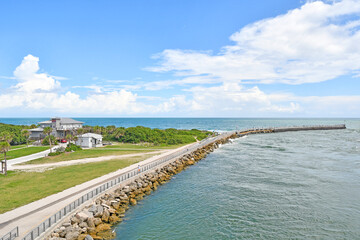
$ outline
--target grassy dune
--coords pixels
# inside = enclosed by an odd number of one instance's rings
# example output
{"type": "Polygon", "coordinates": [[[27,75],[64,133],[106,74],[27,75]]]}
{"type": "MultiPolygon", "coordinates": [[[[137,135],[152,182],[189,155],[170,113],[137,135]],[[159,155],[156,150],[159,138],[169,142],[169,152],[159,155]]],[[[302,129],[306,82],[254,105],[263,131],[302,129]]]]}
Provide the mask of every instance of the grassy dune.
{"type": "Polygon", "coordinates": [[[43,172],[8,172],[8,176],[0,175],[0,214],[10,210],[27,204],[45,197],[62,191],[66,189],[93,179],[141,161],[147,158],[151,157],[151,155],[128,158],[127,159],[115,160],[64,167],[60,167],[55,169],[43,172]]]}

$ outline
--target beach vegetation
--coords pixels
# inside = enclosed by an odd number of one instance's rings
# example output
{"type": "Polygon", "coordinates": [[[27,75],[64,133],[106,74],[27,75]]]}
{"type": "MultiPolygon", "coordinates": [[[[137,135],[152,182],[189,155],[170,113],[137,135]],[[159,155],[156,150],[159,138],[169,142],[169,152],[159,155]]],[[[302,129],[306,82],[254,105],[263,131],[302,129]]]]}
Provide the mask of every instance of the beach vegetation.
{"type": "Polygon", "coordinates": [[[23,135],[22,132],[23,129],[28,129],[29,127],[30,126],[20,125],[13,125],[0,123],[0,135],[7,133],[11,134],[12,138],[11,142],[10,140],[10,145],[17,145],[26,143],[27,139],[26,136],[23,135]]]}
{"type": "Polygon", "coordinates": [[[83,131],[88,132],[98,133],[103,135],[103,141],[115,141],[125,143],[132,143],[134,144],[147,142],[155,145],[159,145],[164,144],[168,145],[185,144],[194,142],[197,140],[201,140],[209,136],[211,132],[194,129],[188,130],[181,130],[172,128],[166,129],[153,129],[146,127],[141,126],[125,128],[124,127],[106,126],[108,127],[95,126],[93,127],[89,126],[85,126],[83,131]]]}
{"type": "Polygon", "coordinates": [[[42,145],[44,145],[49,146],[50,144],[49,137],[51,140],[51,144],[53,145],[57,145],[57,143],[56,138],[52,135],[48,136],[46,136],[42,141],[42,145]]]}
{"type": "Polygon", "coordinates": [[[81,147],[76,145],[72,143],[69,143],[67,147],[65,149],[66,152],[73,152],[82,150],[82,149],[81,147]]]}

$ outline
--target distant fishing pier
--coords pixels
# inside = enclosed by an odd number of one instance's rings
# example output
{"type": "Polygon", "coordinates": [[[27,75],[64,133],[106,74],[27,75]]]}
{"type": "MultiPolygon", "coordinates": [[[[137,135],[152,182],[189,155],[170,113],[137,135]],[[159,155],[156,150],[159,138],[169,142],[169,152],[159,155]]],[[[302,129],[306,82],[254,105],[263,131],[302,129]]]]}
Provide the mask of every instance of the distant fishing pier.
{"type": "Polygon", "coordinates": [[[321,130],[329,130],[346,129],[346,125],[345,124],[342,124],[338,125],[328,125],[308,126],[299,126],[281,127],[261,128],[243,130],[241,131],[235,131],[234,133],[240,136],[248,135],[250,134],[269,133],[285,132],[296,131],[302,131],[321,130]]]}
{"type": "Polygon", "coordinates": [[[247,135],[256,134],[272,133],[296,131],[331,130],[346,129],[345,123],[338,125],[302,126],[284,127],[257,128],[226,132],[206,138],[199,142],[188,145],[175,150],[168,154],[164,154],[150,158],[140,163],[141,167],[139,169],[139,164],[135,164],[107,175],[76,186],[45,198],[13,210],[0,215],[0,240],[10,240],[15,239],[30,240],[41,239],[67,218],[83,207],[106,193],[120,187],[122,187],[140,177],[174,163],[180,159],[198,152],[204,153],[204,156],[217,148],[220,144],[228,142],[231,139],[247,135]]]}

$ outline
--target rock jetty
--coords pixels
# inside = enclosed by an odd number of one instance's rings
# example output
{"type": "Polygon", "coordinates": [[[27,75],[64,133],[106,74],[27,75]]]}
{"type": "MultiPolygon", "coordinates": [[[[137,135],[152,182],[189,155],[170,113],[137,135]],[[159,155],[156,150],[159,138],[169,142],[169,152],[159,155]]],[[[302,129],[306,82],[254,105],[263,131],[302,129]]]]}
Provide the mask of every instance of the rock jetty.
{"type": "Polygon", "coordinates": [[[172,176],[180,172],[189,166],[193,165],[198,161],[204,158],[221,144],[229,142],[229,139],[239,137],[235,134],[233,134],[196,150],[190,154],[185,155],[162,167],[150,172],[141,175],[128,185],[120,186],[116,189],[106,193],[94,200],[93,203],[87,206],[58,225],[56,229],[46,236],[44,239],[51,240],[94,240],[113,239],[116,235],[111,229],[112,225],[116,224],[121,222],[125,216],[126,211],[130,206],[135,205],[147,195],[156,190],[158,186],[163,184],[170,180],[172,176]]]}

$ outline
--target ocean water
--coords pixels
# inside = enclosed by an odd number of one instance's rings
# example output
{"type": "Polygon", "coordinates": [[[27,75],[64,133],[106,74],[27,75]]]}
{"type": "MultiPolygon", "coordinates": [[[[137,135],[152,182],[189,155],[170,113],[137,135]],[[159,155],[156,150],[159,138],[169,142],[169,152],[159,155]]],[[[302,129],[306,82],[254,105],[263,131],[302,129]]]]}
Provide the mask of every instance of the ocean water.
{"type": "Polygon", "coordinates": [[[79,119],[90,125],[106,125],[129,126],[144,125],[149,127],[166,128],[190,128],[230,130],[252,127],[333,124],[346,123],[348,128],[344,130],[292,132],[252,135],[237,139],[231,144],[225,144],[201,161],[177,175],[170,181],[145,198],[127,212],[125,220],[114,228],[117,234],[116,239],[128,240],[135,239],[360,239],[360,119],[354,119],[143,119],[79,119]]]}
{"type": "MultiPolygon", "coordinates": [[[[260,127],[294,126],[305,125],[315,125],[338,124],[342,124],[344,123],[351,127],[359,127],[359,123],[358,119],[302,119],[298,118],[294,119],[275,119],[267,118],[269,119],[259,118],[73,118],[84,123],[86,125],[94,126],[96,125],[105,126],[114,125],[117,127],[127,127],[144,126],[146,127],[163,129],[167,128],[188,129],[217,130],[227,131],[232,130],[239,130],[247,128],[260,127]]],[[[36,124],[41,121],[49,120],[49,118],[0,118],[0,123],[3,123],[19,125],[27,125],[36,124]]]]}

